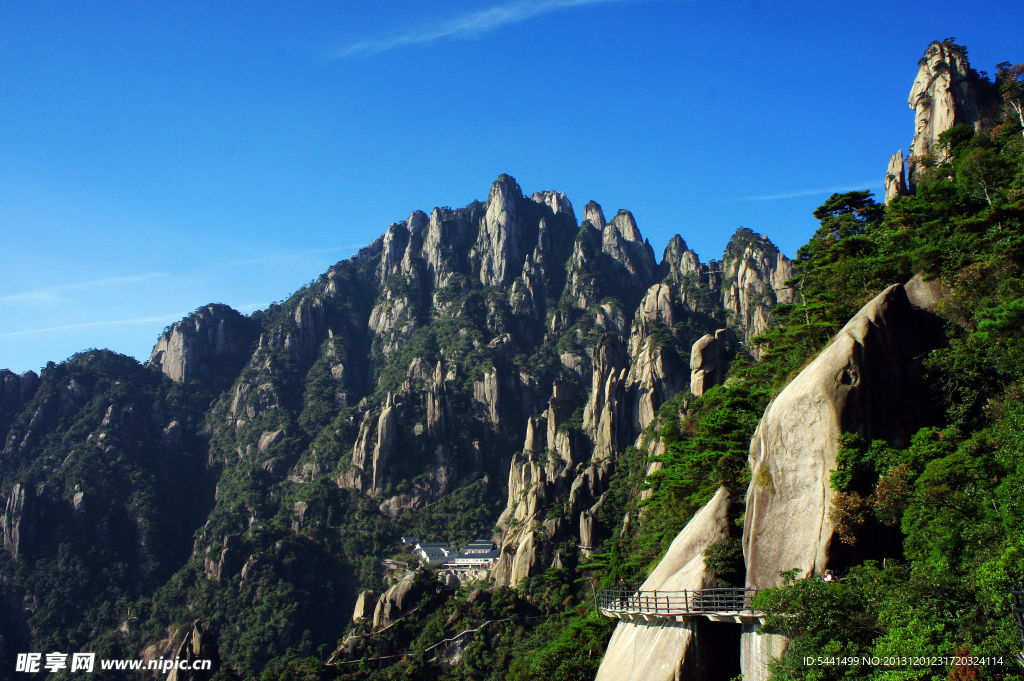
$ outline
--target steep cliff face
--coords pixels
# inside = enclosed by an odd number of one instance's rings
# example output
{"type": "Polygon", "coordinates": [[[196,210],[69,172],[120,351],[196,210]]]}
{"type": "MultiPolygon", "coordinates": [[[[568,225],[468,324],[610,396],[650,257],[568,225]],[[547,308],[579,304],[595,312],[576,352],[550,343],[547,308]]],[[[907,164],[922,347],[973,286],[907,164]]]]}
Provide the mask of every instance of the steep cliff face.
{"type": "Polygon", "coordinates": [[[200,309],[185,319],[172,325],[158,340],[151,354],[150,364],[156,366],[173,381],[181,383],[190,381],[204,372],[210,373],[218,365],[230,364],[232,359],[245,358],[256,335],[257,327],[248,319],[226,305],[212,304],[200,309]]]}
{"type": "Polygon", "coordinates": [[[908,99],[909,107],[915,111],[914,133],[905,169],[902,149],[891,157],[885,178],[885,199],[887,203],[895,197],[913,194],[920,174],[925,167],[942,163],[947,157],[949,151],[939,144],[940,135],[957,125],[980,127],[978,75],[971,67],[964,49],[950,42],[933,41],[928,47],[918,64],[918,72],[913,82],[908,99]]]}
{"type": "MultiPolygon", "coordinates": [[[[919,159],[932,155],[937,156],[936,162],[945,158],[946,150],[938,146],[938,138],[944,132],[959,124],[975,125],[979,122],[977,95],[971,83],[971,68],[965,52],[959,46],[949,43],[935,41],[929,45],[919,63],[919,69],[908,98],[908,104],[915,112],[915,131],[910,150],[912,159],[919,159]]],[[[915,174],[912,167],[911,178],[915,174]]]]}
{"type": "Polygon", "coordinates": [[[785,283],[794,276],[791,261],[777,249],[765,235],[756,235],[751,230],[740,229],[729,243],[722,264],[724,277],[722,301],[731,322],[742,331],[744,342],[749,346],[754,337],[766,331],[772,324],[771,309],[776,304],[793,302],[794,291],[785,283]]]}

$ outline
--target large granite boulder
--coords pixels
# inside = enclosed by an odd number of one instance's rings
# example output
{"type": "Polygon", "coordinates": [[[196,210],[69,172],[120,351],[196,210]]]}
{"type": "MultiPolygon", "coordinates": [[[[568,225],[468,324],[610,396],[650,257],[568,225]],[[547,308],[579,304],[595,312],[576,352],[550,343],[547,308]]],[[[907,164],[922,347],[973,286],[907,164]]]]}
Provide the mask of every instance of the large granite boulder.
{"type": "MultiPolygon", "coordinates": [[[[616,627],[597,675],[595,681],[673,681],[697,672],[698,643],[696,633],[700,622],[692,621],[677,622],[667,621],[620,621],[616,627]]],[[[704,549],[728,537],[728,520],[729,496],[726,488],[720,488],[712,499],[698,512],[675,538],[665,556],[641,587],[641,591],[674,591],[707,588],[715,585],[715,574],[704,563],[704,549]]]]}
{"type": "Polygon", "coordinates": [[[819,574],[828,567],[834,528],[828,512],[834,493],[829,482],[841,433],[856,432],[868,440],[882,439],[897,447],[906,446],[917,429],[935,419],[935,408],[921,375],[921,357],[942,339],[932,314],[912,304],[903,285],[892,285],[864,306],[833,339],[829,346],[779,394],[767,408],[751,442],[750,461],[753,479],[749,487],[743,538],[748,587],[761,588],[778,585],[778,573],[797,567],[799,578],[819,574]]]}
{"type": "MultiPolygon", "coordinates": [[[[856,432],[867,440],[883,440],[898,448],[908,445],[914,432],[936,419],[936,406],[921,376],[921,358],[942,341],[941,323],[928,309],[931,302],[927,282],[914,281],[911,297],[903,285],[892,285],[866,304],[807,367],[769,404],[750,444],[752,480],[748,489],[743,541],[747,587],[759,589],[780,585],[779,573],[796,568],[798,578],[807,578],[837,567],[844,560],[829,511],[836,493],[829,485],[841,433],[856,432]]],[[[759,633],[757,623],[744,624],[741,640],[741,668],[746,681],[761,681],[768,678],[768,661],[784,652],[786,641],[783,636],[759,633]]]]}

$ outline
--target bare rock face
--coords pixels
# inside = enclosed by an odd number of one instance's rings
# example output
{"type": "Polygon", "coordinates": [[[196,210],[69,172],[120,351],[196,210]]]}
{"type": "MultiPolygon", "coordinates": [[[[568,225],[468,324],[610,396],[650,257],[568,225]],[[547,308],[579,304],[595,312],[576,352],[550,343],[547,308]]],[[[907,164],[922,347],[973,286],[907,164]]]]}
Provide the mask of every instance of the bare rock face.
{"type": "Polygon", "coordinates": [[[900,196],[906,196],[910,194],[906,181],[905,172],[905,168],[902,150],[898,150],[891,158],[889,164],[885,180],[885,201],[887,204],[894,198],[900,196]]]}
{"type": "Polygon", "coordinates": [[[397,433],[395,407],[393,397],[389,394],[387,402],[378,419],[376,445],[373,451],[372,466],[373,473],[372,482],[372,489],[375,491],[384,487],[387,470],[387,464],[394,451],[397,433]]]}
{"type": "Polygon", "coordinates": [[[353,622],[369,617],[371,610],[374,606],[374,600],[372,591],[367,590],[362,592],[357,596],[352,618],[353,622]]]}
{"type": "Polygon", "coordinates": [[[628,210],[619,210],[615,217],[602,231],[602,250],[616,260],[628,273],[628,277],[623,278],[625,283],[642,290],[648,287],[654,279],[657,264],[653,250],[640,234],[633,216],[628,210]]]}
{"type": "Polygon", "coordinates": [[[584,208],[584,220],[589,220],[596,229],[600,231],[603,231],[606,225],[605,217],[601,206],[594,201],[590,201],[584,208]]]}
{"type": "Polygon", "coordinates": [[[390,226],[384,236],[380,261],[377,270],[378,285],[383,285],[391,274],[401,270],[401,265],[410,241],[410,232],[405,223],[395,223],[390,226]]]}
{"type": "Polygon", "coordinates": [[[661,405],[672,398],[685,384],[685,369],[676,351],[657,342],[653,332],[659,327],[671,334],[675,335],[676,307],[676,296],[669,285],[662,283],[649,288],[635,315],[629,342],[630,365],[626,383],[628,394],[632,396],[631,410],[634,434],[639,434],[653,421],[661,405]]]}
{"type": "Polygon", "coordinates": [[[522,191],[514,179],[503,174],[492,186],[487,205],[487,212],[481,223],[478,238],[473,250],[474,255],[480,259],[479,281],[486,286],[499,286],[507,283],[519,272],[525,257],[536,241],[536,237],[530,238],[518,213],[517,202],[522,199],[522,191]]]}
{"type": "Polygon", "coordinates": [[[39,384],[39,377],[34,371],[27,371],[19,375],[4,368],[0,373],[0,403],[7,409],[13,410],[30,399],[34,394],[39,384]]]}
{"type": "Polygon", "coordinates": [[[269,448],[283,440],[285,436],[285,431],[282,429],[278,429],[274,431],[266,431],[262,433],[258,441],[257,448],[259,452],[266,452],[269,448]]]}
{"type": "Polygon", "coordinates": [[[536,572],[539,567],[539,563],[534,533],[530,530],[519,545],[516,551],[512,564],[510,580],[509,585],[514,588],[522,581],[536,572]]]}
{"type": "Polygon", "coordinates": [[[706,390],[715,385],[721,384],[724,380],[726,368],[725,363],[725,329],[719,329],[713,336],[709,334],[696,341],[692,347],[690,359],[691,376],[690,381],[690,392],[696,397],[701,397],[706,390]]]}
{"type": "Polygon", "coordinates": [[[413,607],[418,597],[423,591],[422,575],[417,572],[408,575],[391,587],[378,599],[373,618],[373,625],[375,629],[388,626],[413,607]]]}
{"type": "Polygon", "coordinates": [[[671,288],[666,284],[660,283],[650,287],[642,300],[638,315],[642,319],[663,324],[671,330],[675,323],[674,299],[671,288]]]}
{"type": "Polygon", "coordinates": [[[554,214],[566,214],[575,222],[576,220],[572,205],[564,192],[548,190],[534,193],[531,198],[535,202],[547,205],[551,209],[554,214]]]}
{"type": "Polygon", "coordinates": [[[840,434],[855,431],[868,440],[882,439],[897,447],[907,446],[913,433],[933,420],[931,401],[920,375],[920,356],[941,342],[941,333],[930,314],[912,306],[903,285],[893,285],[878,295],[853,317],[825,350],[769,404],[751,442],[750,459],[753,478],[749,488],[743,537],[748,587],[759,589],[778,585],[778,573],[796,567],[800,578],[818,574],[831,565],[834,527],[828,513],[835,494],[829,483],[840,434]]]}
{"type": "Polygon", "coordinates": [[[35,499],[34,490],[21,484],[14,484],[4,510],[4,514],[0,518],[0,530],[2,534],[3,549],[14,559],[18,559],[20,549],[22,548],[23,534],[27,528],[32,503],[35,499]]]}
{"type": "Polygon", "coordinates": [[[915,133],[910,152],[910,183],[916,184],[916,165],[918,160],[927,156],[935,156],[937,162],[944,161],[947,151],[938,147],[938,138],[944,132],[959,124],[979,125],[977,94],[971,86],[969,77],[971,69],[966,55],[961,48],[953,44],[935,41],[929,45],[919,63],[919,69],[908,98],[908,104],[915,112],[915,133]]]}
{"type": "Polygon", "coordinates": [[[667,266],[671,277],[677,284],[687,275],[699,274],[704,267],[701,263],[696,253],[688,248],[684,240],[677,234],[671,238],[663,254],[663,267],[667,266]]]}
{"type": "Polygon", "coordinates": [[[478,381],[474,383],[474,397],[476,401],[486,406],[489,418],[493,424],[498,424],[500,417],[500,397],[498,377],[495,369],[492,369],[484,374],[483,381],[478,381]]]}
{"type": "Polygon", "coordinates": [[[210,304],[176,323],[161,335],[153,349],[149,363],[156,366],[174,382],[186,382],[198,376],[204,364],[216,357],[236,356],[247,353],[254,338],[255,324],[228,306],[219,304],[210,304]]]}
{"type": "Polygon", "coordinates": [[[792,262],[777,249],[765,235],[756,235],[751,230],[740,229],[732,239],[722,264],[725,281],[722,292],[722,303],[731,322],[741,331],[745,344],[749,346],[753,338],[767,330],[772,323],[771,310],[776,304],[793,302],[793,290],[785,285],[793,276],[792,262]]]}
{"type": "MultiPolygon", "coordinates": [[[[697,621],[671,623],[620,621],[614,631],[595,681],[672,681],[688,677],[684,671],[695,665],[698,654],[697,621]]],[[[728,519],[729,497],[725,488],[720,488],[704,508],[695,515],[672,542],[667,553],[643,585],[641,591],[672,591],[708,588],[715,585],[715,574],[704,565],[704,549],[728,537],[728,519]]]]}

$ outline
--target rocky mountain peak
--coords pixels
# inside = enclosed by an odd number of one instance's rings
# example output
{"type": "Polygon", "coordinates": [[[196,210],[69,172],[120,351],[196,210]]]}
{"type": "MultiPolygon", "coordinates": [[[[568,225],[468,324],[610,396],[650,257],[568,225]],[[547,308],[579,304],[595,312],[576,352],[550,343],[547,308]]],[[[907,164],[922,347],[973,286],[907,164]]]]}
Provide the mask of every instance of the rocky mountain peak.
{"type": "Polygon", "coordinates": [[[589,220],[597,230],[603,230],[606,224],[604,214],[600,205],[594,201],[589,201],[584,209],[584,220],[589,220]]]}
{"type": "Polygon", "coordinates": [[[742,330],[745,344],[750,345],[753,338],[768,329],[772,325],[771,309],[775,304],[793,302],[793,290],[785,283],[794,276],[792,262],[764,235],[759,235],[746,228],[739,228],[727,245],[721,266],[724,277],[722,303],[731,322],[742,330]]]}
{"type": "Polygon", "coordinates": [[[938,135],[959,124],[975,125],[979,121],[976,94],[971,87],[969,78],[971,70],[965,50],[959,46],[948,42],[935,41],[929,45],[919,63],[919,70],[912,86],[908,101],[909,107],[915,111],[915,133],[911,148],[911,156],[916,157],[944,153],[937,146],[938,135]]]}
{"type": "Polygon", "coordinates": [[[676,234],[670,240],[663,253],[662,266],[667,268],[671,277],[677,281],[682,276],[692,273],[699,273],[702,267],[698,255],[690,249],[680,235],[676,234]]]}
{"type": "Polygon", "coordinates": [[[187,382],[200,374],[205,364],[214,357],[243,356],[248,352],[258,332],[256,324],[227,305],[219,304],[209,304],[168,328],[159,338],[151,354],[149,364],[157,367],[173,381],[181,383],[187,382]]]}
{"type": "Polygon", "coordinates": [[[474,255],[480,259],[479,280],[486,286],[499,286],[505,284],[518,273],[526,254],[537,239],[526,240],[517,204],[523,199],[521,188],[512,177],[502,174],[492,185],[488,199],[486,213],[481,223],[478,237],[474,249],[474,255]]]}
{"type": "Polygon", "coordinates": [[[575,222],[576,220],[572,204],[563,192],[550,190],[539,192],[535,192],[531,198],[534,202],[547,205],[552,211],[555,215],[566,214],[575,222]]]}

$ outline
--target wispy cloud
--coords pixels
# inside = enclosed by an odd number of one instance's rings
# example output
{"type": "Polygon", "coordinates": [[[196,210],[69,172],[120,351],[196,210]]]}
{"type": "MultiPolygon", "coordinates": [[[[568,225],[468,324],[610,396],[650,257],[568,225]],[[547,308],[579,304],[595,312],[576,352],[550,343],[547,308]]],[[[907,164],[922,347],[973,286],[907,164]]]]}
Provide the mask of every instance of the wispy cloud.
{"type": "Polygon", "coordinates": [[[653,1],[649,0],[521,0],[515,2],[469,13],[438,23],[419,27],[400,33],[383,34],[340,48],[328,56],[328,61],[361,55],[373,55],[399,47],[427,43],[446,37],[471,38],[507,25],[519,23],[542,14],[575,7],[613,3],[653,1]]]}
{"type": "Polygon", "coordinates": [[[162,273],[147,273],[147,274],[110,278],[41,288],[25,292],[0,296],[0,303],[25,302],[55,302],[65,299],[61,294],[95,288],[109,287],[133,283],[139,283],[166,276],[162,273]]]}
{"type": "Polygon", "coordinates": [[[185,317],[187,313],[178,313],[140,318],[121,320],[90,322],[59,326],[0,333],[0,338],[5,337],[21,336],[33,334],[39,334],[88,328],[127,325],[166,323],[177,321],[185,317]]]}
{"type": "Polygon", "coordinates": [[[882,186],[878,179],[869,181],[840,187],[798,190],[776,194],[757,196],[743,197],[732,199],[730,201],[761,201],[785,199],[801,197],[824,194],[828,194],[867,189],[876,189],[882,186]]]}

